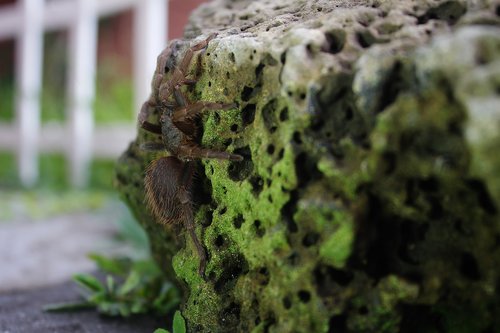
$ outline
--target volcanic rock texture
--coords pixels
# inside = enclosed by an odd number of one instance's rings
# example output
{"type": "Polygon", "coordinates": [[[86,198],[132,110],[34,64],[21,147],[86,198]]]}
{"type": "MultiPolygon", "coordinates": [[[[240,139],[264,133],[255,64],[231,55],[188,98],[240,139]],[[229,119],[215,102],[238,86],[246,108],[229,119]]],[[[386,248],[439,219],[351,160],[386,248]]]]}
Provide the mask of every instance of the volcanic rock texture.
{"type": "Polygon", "coordinates": [[[143,177],[146,166],[157,156],[140,150],[139,143],[158,139],[142,130],[120,160],[117,170],[118,187],[151,238],[153,253],[170,277],[178,279],[186,292],[182,311],[191,332],[476,332],[485,333],[500,332],[500,156],[497,152],[500,146],[500,3],[492,1],[392,0],[381,1],[287,0],[216,0],[197,9],[186,29],[185,40],[175,44],[179,48],[170,61],[178,62],[186,48],[214,32],[219,32],[206,51],[198,54],[190,69],[199,80],[192,88],[184,88],[190,101],[237,103],[235,109],[205,112],[200,119],[200,145],[218,150],[225,150],[245,156],[241,163],[206,159],[198,163],[197,181],[193,189],[197,232],[209,255],[206,282],[197,273],[199,260],[191,240],[181,227],[165,228],[154,221],[144,203],[143,177]]]}

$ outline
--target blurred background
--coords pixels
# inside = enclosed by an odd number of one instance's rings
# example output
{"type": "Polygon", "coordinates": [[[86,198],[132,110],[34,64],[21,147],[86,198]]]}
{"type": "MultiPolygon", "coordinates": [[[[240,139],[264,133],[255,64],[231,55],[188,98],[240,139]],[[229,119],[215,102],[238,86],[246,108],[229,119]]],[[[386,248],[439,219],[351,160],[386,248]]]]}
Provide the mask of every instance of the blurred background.
{"type": "Polygon", "coordinates": [[[147,252],[147,240],[113,189],[113,172],[115,160],[135,136],[138,109],[149,93],[150,82],[158,54],[166,45],[168,40],[181,37],[190,12],[204,1],[194,0],[0,0],[0,265],[0,292],[51,284],[68,279],[73,273],[94,269],[85,253],[98,251],[111,254],[125,252],[140,256],[147,252]]]}

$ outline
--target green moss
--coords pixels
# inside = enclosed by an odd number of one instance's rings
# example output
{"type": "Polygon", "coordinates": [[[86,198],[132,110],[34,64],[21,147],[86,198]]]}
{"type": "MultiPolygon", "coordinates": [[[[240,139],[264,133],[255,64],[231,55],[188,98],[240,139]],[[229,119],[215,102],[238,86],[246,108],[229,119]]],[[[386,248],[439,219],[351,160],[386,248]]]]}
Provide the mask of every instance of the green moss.
{"type": "Polygon", "coordinates": [[[338,214],[338,218],[342,221],[338,227],[338,229],[325,240],[319,250],[320,257],[327,263],[333,266],[333,267],[342,268],[351,254],[354,240],[354,231],[353,222],[348,214],[338,214]]]}

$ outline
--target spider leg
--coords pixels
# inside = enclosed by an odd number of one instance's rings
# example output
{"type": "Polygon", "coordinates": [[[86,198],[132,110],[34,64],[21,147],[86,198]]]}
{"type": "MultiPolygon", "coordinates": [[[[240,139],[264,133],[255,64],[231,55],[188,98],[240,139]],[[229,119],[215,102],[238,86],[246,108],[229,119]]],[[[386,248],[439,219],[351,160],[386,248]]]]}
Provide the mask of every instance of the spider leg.
{"type": "Polygon", "coordinates": [[[181,122],[193,117],[206,110],[224,110],[236,107],[236,104],[227,104],[207,102],[198,102],[190,104],[188,103],[187,99],[184,95],[181,90],[174,90],[174,97],[179,107],[175,110],[172,116],[172,120],[175,122],[181,122]]]}
{"type": "Polygon", "coordinates": [[[192,179],[194,172],[194,166],[192,162],[188,162],[184,164],[180,181],[181,184],[177,193],[177,198],[178,198],[182,208],[182,213],[184,220],[185,226],[194,244],[200,260],[199,270],[198,271],[201,277],[205,278],[205,272],[207,257],[204,247],[196,235],[195,228],[191,196],[187,188],[191,186],[192,179]]]}
{"type": "Polygon", "coordinates": [[[197,236],[195,231],[195,227],[192,209],[190,202],[189,204],[183,205],[185,224],[186,229],[187,229],[195,247],[197,252],[200,259],[200,262],[198,271],[201,277],[205,279],[205,271],[207,260],[207,256],[204,248],[197,236]]]}
{"type": "Polygon", "coordinates": [[[165,48],[160,54],[157,58],[157,66],[155,70],[155,74],[158,74],[163,75],[165,72],[167,65],[167,63],[171,56],[173,52],[174,47],[173,44],[171,44],[165,48]]]}
{"type": "Polygon", "coordinates": [[[186,73],[187,70],[191,62],[193,56],[195,52],[203,49],[207,47],[209,42],[214,38],[215,38],[217,34],[213,33],[210,35],[204,40],[188,48],[179,66],[178,65],[178,70],[182,72],[182,73],[186,73]]]}
{"type": "Polygon", "coordinates": [[[164,102],[177,90],[184,84],[193,84],[196,80],[188,79],[186,78],[186,74],[190,65],[195,52],[207,47],[208,43],[214,38],[215,38],[216,34],[215,33],[210,35],[204,40],[188,48],[183,57],[180,63],[177,67],[173,68],[171,76],[167,80],[165,76],[163,83],[162,81],[159,87],[159,97],[160,101],[164,102]]]}
{"type": "Polygon", "coordinates": [[[146,101],[142,106],[140,112],[138,116],[138,121],[140,126],[144,129],[150,132],[157,134],[161,134],[161,126],[159,125],[153,124],[148,121],[147,120],[150,114],[150,109],[152,106],[150,102],[146,101]]]}
{"type": "Polygon", "coordinates": [[[197,80],[193,79],[186,79],[182,82],[186,85],[193,85],[197,83],[197,80]]]}
{"type": "Polygon", "coordinates": [[[180,121],[184,121],[190,118],[192,118],[204,111],[213,110],[225,110],[230,109],[235,107],[235,103],[227,104],[207,102],[196,102],[180,108],[177,108],[172,115],[172,120],[175,122],[180,121]]]}
{"type": "Polygon", "coordinates": [[[140,149],[141,149],[145,151],[152,152],[165,151],[165,147],[163,143],[151,142],[147,142],[140,145],[140,149]]]}
{"type": "Polygon", "coordinates": [[[196,146],[188,145],[181,145],[178,150],[178,154],[180,158],[189,159],[189,160],[196,159],[208,158],[213,159],[218,159],[234,161],[242,161],[243,157],[237,154],[233,154],[223,151],[218,151],[202,148],[196,146]]]}
{"type": "Polygon", "coordinates": [[[156,91],[158,91],[159,88],[163,79],[163,75],[158,73],[154,73],[153,78],[151,83],[151,87],[152,91],[151,95],[152,95],[154,99],[157,96],[154,96],[156,91]]]}
{"type": "Polygon", "coordinates": [[[174,91],[174,98],[179,108],[180,107],[185,107],[189,105],[187,98],[184,95],[180,89],[174,91]]]}

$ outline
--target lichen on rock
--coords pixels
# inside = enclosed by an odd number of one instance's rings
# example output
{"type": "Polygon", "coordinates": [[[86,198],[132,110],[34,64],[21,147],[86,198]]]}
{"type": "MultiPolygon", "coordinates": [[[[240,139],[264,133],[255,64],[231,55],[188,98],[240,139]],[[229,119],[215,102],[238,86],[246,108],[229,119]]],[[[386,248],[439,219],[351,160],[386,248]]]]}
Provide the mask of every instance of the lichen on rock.
{"type": "MultiPolygon", "coordinates": [[[[244,155],[243,162],[204,160],[199,163],[198,178],[192,193],[196,207],[197,233],[209,254],[206,282],[196,273],[199,260],[189,238],[155,222],[144,205],[143,174],[153,155],[139,150],[137,146],[151,136],[142,130],[117,164],[117,185],[151,239],[154,255],[171,278],[176,278],[184,289],[183,315],[191,332],[500,332],[500,218],[500,159],[494,152],[500,141],[500,5],[492,1],[455,0],[391,1],[216,0],[199,8],[192,16],[175,62],[193,40],[217,31],[218,35],[199,56],[201,67],[195,87],[186,90],[188,99],[237,104],[236,109],[205,112],[200,121],[203,129],[200,145],[244,155]]],[[[198,71],[195,61],[190,70],[198,71]]]]}

